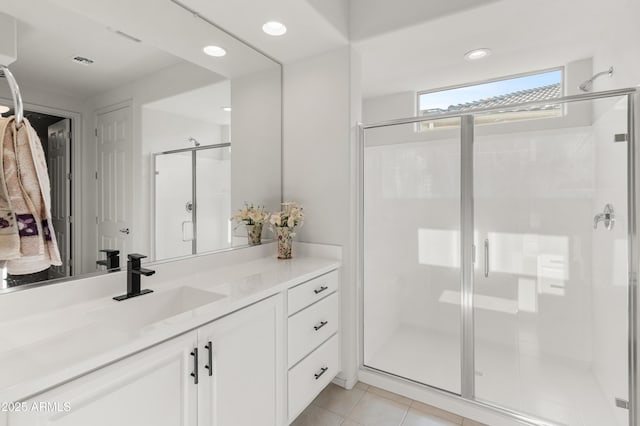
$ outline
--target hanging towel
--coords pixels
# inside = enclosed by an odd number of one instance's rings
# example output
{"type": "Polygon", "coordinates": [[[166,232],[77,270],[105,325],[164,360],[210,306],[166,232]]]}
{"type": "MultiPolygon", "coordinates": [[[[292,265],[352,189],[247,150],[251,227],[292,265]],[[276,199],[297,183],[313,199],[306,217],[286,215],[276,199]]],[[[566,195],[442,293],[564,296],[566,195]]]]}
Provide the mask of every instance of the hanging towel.
{"type": "Polygon", "coordinates": [[[6,264],[8,273],[15,275],[34,273],[47,269],[52,265],[62,265],[52,224],[50,210],[50,185],[45,157],[40,140],[28,120],[24,119],[22,124],[17,128],[14,117],[0,119],[0,135],[2,139],[2,147],[0,154],[2,172],[0,194],[0,260],[7,260],[6,264]]]}

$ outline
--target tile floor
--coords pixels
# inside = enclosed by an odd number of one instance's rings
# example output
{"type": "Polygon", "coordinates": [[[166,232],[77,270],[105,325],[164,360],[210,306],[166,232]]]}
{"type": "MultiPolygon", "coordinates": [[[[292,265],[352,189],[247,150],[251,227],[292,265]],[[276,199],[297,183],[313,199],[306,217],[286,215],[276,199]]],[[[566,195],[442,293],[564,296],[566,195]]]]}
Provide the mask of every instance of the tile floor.
{"type": "Polygon", "coordinates": [[[363,383],[358,383],[354,389],[348,391],[331,383],[294,422],[291,426],[455,426],[459,425],[468,426],[486,426],[454,414],[363,383]]]}

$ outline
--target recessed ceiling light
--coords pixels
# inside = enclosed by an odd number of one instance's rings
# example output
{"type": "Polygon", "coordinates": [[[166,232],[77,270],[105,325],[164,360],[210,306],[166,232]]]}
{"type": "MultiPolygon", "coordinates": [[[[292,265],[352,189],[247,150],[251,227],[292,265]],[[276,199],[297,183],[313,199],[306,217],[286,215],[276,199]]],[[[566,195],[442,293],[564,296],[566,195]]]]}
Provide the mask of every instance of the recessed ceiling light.
{"type": "Polygon", "coordinates": [[[3,114],[10,111],[10,109],[9,107],[4,105],[0,105],[0,114],[3,114]]]}
{"type": "Polygon", "coordinates": [[[226,50],[221,47],[212,45],[210,45],[203,48],[204,53],[210,56],[217,57],[222,57],[226,55],[226,50]]]}
{"type": "Polygon", "coordinates": [[[228,112],[232,111],[232,108],[228,106],[223,106],[225,107],[221,107],[222,110],[226,112],[228,112]]]}
{"type": "Polygon", "coordinates": [[[85,57],[79,56],[75,56],[77,57],[72,58],[72,61],[78,64],[85,65],[90,65],[94,63],[94,60],[85,57]]]}
{"type": "Polygon", "coordinates": [[[478,48],[480,49],[475,49],[468,52],[464,55],[465,59],[470,61],[484,58],[490,55],[491,54],[491,50],[487,48],[478,48]]]}
{"type": "Polygon", "coordinates": [[[265,23],[262,28],[265,33],[269,35],[276,36],[280,36],[286,33],[287,29],[285,25],[279,22],[274,21],[270,21],[270,22],[265,23]]]}

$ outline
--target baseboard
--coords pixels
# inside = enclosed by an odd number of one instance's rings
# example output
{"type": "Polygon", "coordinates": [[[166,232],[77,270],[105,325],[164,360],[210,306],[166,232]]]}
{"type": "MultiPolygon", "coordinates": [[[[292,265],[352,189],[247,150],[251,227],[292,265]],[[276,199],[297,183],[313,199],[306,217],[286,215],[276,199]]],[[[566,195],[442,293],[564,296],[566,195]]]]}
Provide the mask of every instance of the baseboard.
{"type": "Polygon", "coordinates": [[[354,376],[349,378],[345,378],[340,376],[336,376],[333,380],[332,383],[336,384],[336,385],[346,389],[349,390],[353,389],[358,381],[358,379],[357,375],[354,376]]]}

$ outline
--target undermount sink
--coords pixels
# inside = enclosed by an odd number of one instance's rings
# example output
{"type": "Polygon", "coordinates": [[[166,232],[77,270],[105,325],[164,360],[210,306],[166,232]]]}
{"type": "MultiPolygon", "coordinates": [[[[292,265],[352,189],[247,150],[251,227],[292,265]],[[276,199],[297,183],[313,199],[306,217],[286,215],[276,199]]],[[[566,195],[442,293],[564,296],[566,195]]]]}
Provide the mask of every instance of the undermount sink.
{"type": "Polygon", "coordinates": [[[118,329],[128,331],[143,331],[148,330],[154,325],[169,325],[182,322],[193,316],[196,309],[226,297],[220,294],[186,286],[170,290],[155,292],[119,303],[115,305],[95,311],[91,315],[92,319],[118,329]]]}

